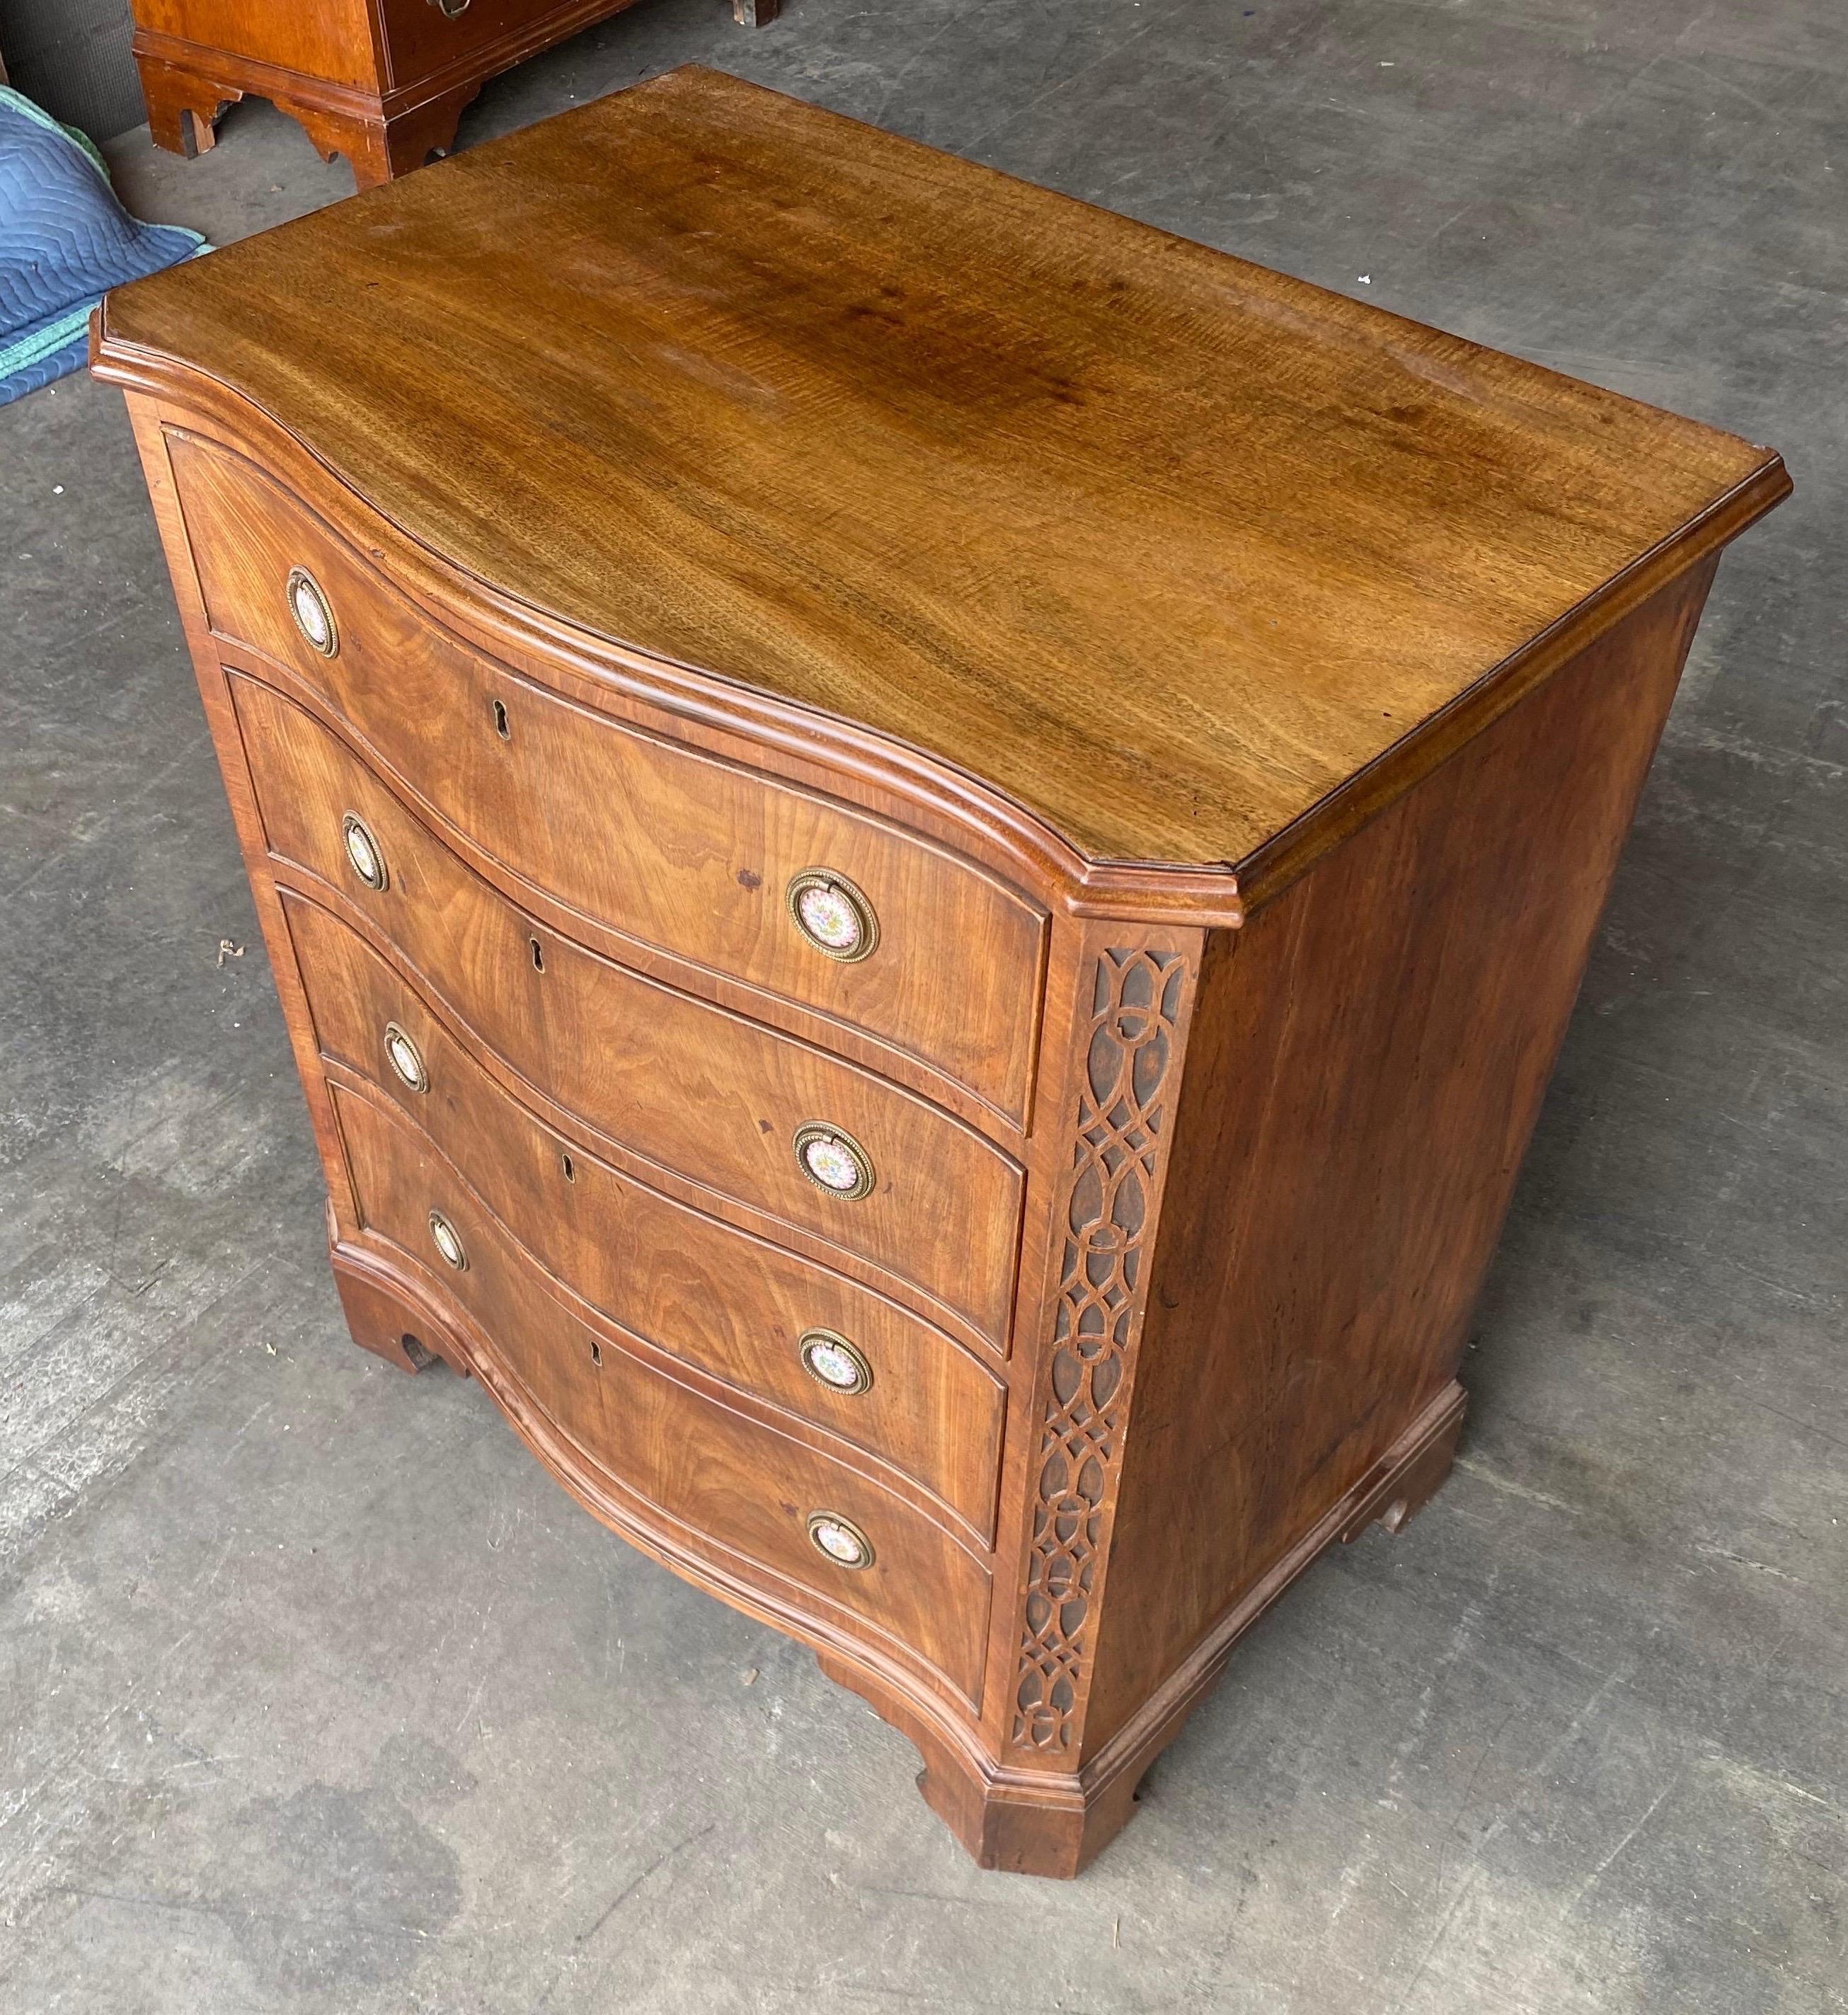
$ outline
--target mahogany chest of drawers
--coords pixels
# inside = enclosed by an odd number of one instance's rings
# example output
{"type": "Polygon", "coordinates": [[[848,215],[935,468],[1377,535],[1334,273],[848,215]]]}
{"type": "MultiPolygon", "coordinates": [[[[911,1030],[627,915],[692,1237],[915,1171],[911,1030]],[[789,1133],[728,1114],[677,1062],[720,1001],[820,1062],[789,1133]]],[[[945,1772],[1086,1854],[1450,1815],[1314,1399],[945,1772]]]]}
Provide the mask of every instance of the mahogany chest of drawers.
{"type": "MultiPolygon", "coordinates": [[[[635,0],[131,0],[136,25],[133,45],[155,142],[190,159],[214,145],[216,122],[227,106],[249,95],[268,99],[296,120],[325,159],[343,155],[362,189],[391,181],[452,145],[461,115],[489,78],[627,7],[635,0]]],[[[764,26],[776,17],[781,0],[732,0],[740,23],[764,26]]]]}
{"type": "Polygon", "coordinates": [[[97,368],[125,387],[326,1169],[333,1266],[356,1339],[396,1363],[472,1373],[553,1474],[601,1520],[698,1585],[794,1634],[918,1744],[929,1802],[986,1864],[1069,1875],[1127,1817],[1135,1785],[1253,1621],[1324,1548],[1379,1518],[1395,1531],[1442,1481],[1460,1424],[1464,1333],[1719,549],[1789,487],[1771,453],[740,83],[683,70],[113,296],[97,326],[97,368]]]}

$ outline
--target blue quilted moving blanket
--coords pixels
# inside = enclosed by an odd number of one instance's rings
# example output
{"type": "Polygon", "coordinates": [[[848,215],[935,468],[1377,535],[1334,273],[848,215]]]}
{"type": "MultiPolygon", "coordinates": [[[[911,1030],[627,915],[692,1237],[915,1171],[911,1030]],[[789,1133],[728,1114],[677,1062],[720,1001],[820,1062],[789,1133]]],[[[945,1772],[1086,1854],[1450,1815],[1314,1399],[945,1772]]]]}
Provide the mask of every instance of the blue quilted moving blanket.
{"type": "Polygon", "coordinates": [[[86,325],[90,311],[109,288],[155,271],[209,249],[198,233],[178,227],[145,224],[129,217],[116,199],[101,156],[84,136],[59,124],[19,92],[0,85],[0,407],[81,367],[86,361],[86,325]]]}

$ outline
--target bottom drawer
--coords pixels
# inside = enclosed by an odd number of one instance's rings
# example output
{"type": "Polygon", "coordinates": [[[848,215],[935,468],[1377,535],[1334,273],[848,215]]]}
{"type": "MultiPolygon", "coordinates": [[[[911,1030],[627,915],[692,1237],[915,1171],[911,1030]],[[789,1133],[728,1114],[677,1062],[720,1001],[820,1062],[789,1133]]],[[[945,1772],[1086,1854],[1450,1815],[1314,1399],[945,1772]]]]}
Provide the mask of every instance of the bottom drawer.
{"type": "Polygon", "coordinates": [[[590,1464],[701,1535],[885,1633],[937,1669],[973,1705],[978,1701],[991,1585],[987,1569],[927,1518],[856,1472],[687,1388],[572,1316],[548,1291],[506,1233],[457,1187],[404,1122],[369,1099],[335,1087],[333,1094],[363,1227],[403,1248],[464,1307],[534,1405],[581,1450],[590,1464]]]}

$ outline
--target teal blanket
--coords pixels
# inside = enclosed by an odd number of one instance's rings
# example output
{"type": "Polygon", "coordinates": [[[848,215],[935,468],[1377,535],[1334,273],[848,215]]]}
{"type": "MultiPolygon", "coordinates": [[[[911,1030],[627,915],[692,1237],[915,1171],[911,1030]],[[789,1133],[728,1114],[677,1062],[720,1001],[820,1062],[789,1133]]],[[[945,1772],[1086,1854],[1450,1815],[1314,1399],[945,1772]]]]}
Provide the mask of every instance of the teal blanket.
{"type": "Polygon", "coordinates": [[[209,250],[199,234],[182,228],[142,224],[128,216],[114,196],[102,159],[84,135],[60,125],[19,92],[0,85],[0,406],[81,367],[86,358],[86,325],[91,309],[108,289],[209,250]]]}

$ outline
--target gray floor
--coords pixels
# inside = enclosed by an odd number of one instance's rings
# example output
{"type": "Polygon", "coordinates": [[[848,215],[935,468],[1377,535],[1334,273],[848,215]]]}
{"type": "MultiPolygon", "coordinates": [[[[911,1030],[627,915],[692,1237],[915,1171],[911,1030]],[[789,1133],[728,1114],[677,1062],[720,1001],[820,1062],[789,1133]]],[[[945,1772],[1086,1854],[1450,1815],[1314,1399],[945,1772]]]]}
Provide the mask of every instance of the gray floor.
{"type": "MultiPolygon", "coordinates": [[[[1848,1119],[1848,687],[1842,653],[1848,349],[1848,18],[1838,0],[800,0],[768,31],[734,31],[721,0],[652,0],[490,89],[464,126],[470,142],[698,57],[1785,448],[1799,494],[1724,562],[1527,1171],[1466,1372],[1475,1405],[1462,1470],[1419,1523],[1323,1563],[1253,1639],[1162,1767],[1136,1823],[1086,1879],[1065,1887],[976,1873],[911,1793],[911,1751],[788,1645],[642,1562],[552,1487],[476,1390],[440,1371],[407,1381],[347,1344],[322,1257],[318,1172],[117,396],[80,378],[0,415],[0,2007],[9,2011],[390,2011],[1228,2010],[1308,2015],[1843,2010],[1848,1846],[1844,1122],[1848,1119]]],[[[116,165],[144,209],[227,239],[343,195],[351,185],[266,107],[243,107],[192,166],[122,142],[116,165]]]]}

